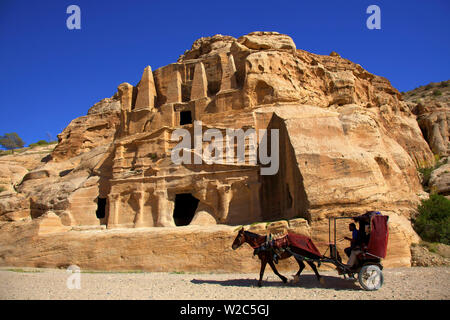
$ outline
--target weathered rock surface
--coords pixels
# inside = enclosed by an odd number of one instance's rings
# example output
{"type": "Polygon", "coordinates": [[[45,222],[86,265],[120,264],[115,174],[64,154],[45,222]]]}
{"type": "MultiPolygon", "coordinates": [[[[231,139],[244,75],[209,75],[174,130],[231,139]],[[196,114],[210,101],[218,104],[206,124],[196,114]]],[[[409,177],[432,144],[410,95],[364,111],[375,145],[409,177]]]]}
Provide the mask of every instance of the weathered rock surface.
{"type": "Polygon", "coordinates": [[[115,97],[104,99],[89,109],[88,114],[84,116],[75,119],[64,129],[62,133],[58,135],[58,144],[51,154],[52,158],[57,161],[67,160],[80,154],[89,151],[98,146],[108,144],[112,142],[120,121],[119,113],[120,111],[120,102],[115,97]]]}
{"type": "Polygon", "coordinates": [[[296,50],[295,44],[289,36],[281,34],[277,32],[253,32],[238,39],[238,42],[243,45],[250,49],[256,50],[277,49],[287,49],[296,50]]]}
{"type": "MultiPolygon", "coordinates": [[[[139,270],[168,272],[179,271],[258,272],[260,267],[259,259],[253,255],[253,249],[246,244],[236,250],[232,250],[231,245],[237,233],[237,226],[193,226],[158,228],[121,229],[107,230],[81,229],[65,227],[54,213],[49,213],[31,222],[22,221],[0,224],[0,265],[28,267],[52,267],[65,268],[74,264],[85,270],[139,270]]],[[[388,254],[384,262],[385,267],[393,267],[409,264],[406,260],[402,262],[403,254],[394,246],[388,246],[388,254]]],[[[279,261],[278,270],[298,271],[298,265],[294,258],[279,261]]],[[[310,229],[306,222],[294,219],[288,222],[274,223],[278,226],[303,225],[303,231],[317,233],[323,230],[310,229]]],[[[405,240],[398,236],[397,226],[394,222],[390,227],[392,244],[405,240]]],[[[267,231],[265,222],[244,228],[254,232],[258,230],[264,235],[267,231]],[[263,225],[261,229],[255,226],[263,225]]],[[[327,244],[316,241],[320,252],[325,253],[327,244]]],[[[341,256],[345,256],[343,250],[348,244],[341,242],[338,246],[341,256]]],[[[333,265],[322,265],[321,269],[331,269],[333,265]]]]}
{"type": "Polygon", "coordinates": [[[450,163],[446,163],[438,168],[432,172],[429,183],[430,189],[431,190],[436,193],[446,196],[450,196],[450,163]]]}
{"type": "Polygon", "coordinates": [[[13,154],[0,156],[0,165],[6,167],[11,165],[18,166],[22,167],[30,171],[35,169],[45,164],[48,160],[48,156],[56,146],[55,144],[49,144],[49,145],[33,147],[34,148],[24,148],[24,150],[20,152],[16,152],[13,154]]]}
{"type": "Polygon", "coordinates": [[[427,109],[421,109],[421,104],[419,107],[418,122],[424,134],[424,136],[428,141],[433,152],[441,156],[445,156],[450,155],[449,151],[450,149],[450,107],[443,107],[437,104],[434,104],[435,107],[430,108],[428,112],[427,109]]]}
{"type": "Polygon", "coordinates": [[[2,194],[0,194],[0,221],[15,221],[27,219],[31,219],[30,210],[30,199],[22,194],[18,194],[14,192],[5,192],[2,194]]]}
{"type": "MultiPolygon", "coordinates": [[[[102,100],[91,108],[87,115],[73,120],[59,136],[59,142],[49,158],[29,166],[13,163],[26,168],[27,172],[17,168],[17,174],[4,178],[10,190],[0,195],[0,265],[58,266],[74,264],[93,269],[143,269],[157,271],[172,271],[174,263],[185,270],[256,270],[250,248],[233,253],[230,247],[238,225],[250,225],[254,232],[284,232],[290,230],[311,236],[321,251],[326,251],[328,239],[328,216],[355,216],[369,210],[378,210],[390,216],[390,245],[386,266],[409,266],[411,258],[409,246],[419,240],[409,221],[423,191],[415,167],[434,163],[433,155],[418,126],[415,115],[399,93],[385,78],[371,74],[360,66],[333,53],[326,57],[298,50],[290,37],[272,32],[254,32],[238,39],[220,35],[200,39],[174,63],[156,70],[146,67],[138,84],[121,83],[113,97],[102,100]],[[277,167],[273,175],[260,175],[269,165],[252,151],[260,149],[259,138],[227,141],[226,136],[230,129],[254,130],[277,129],[279,141],[270,147],[277,167]],[[180,164],[172,160],[172,152],[179,142],[173,136],[180,129],[191,137],[182,154],[190,160],[180,164]],[[233,154],[229,159],[218,157],[228,147],[234,150],[243,147],[243,158],[233,154]],[[198,128],[203,132],[212,128],[217,135],[209,141],[196,135],[198,128]],[[253,223],[278,220],[266,228],[266,223],[253,223]],[[214,147],[208,158],[200,158],[214,147]],[[35,228],[39,220],[45,228],[35,228]],[[202,122],[197,128],[193,126],[194,121],[202,122]]],[[[342,235],[348,233],[347,223],[337,227],[342,235]]],[[[270,140],[276,139],[276,131],[269,131],[270,140]]],[[[343,242],[338,246],[341,251],[348,245],[343,242]]]]}
{"type": "MultiPolygon", "coordinates": [[[[411,253],[412,255],[411,264],[413,266],[431,267],[436,266],[450,266],[450,256],[448,255],[449,247],[450,246],[446,246],[445,250],[447,251],[447,255],[441,255],[434,252],[430,252],[428,248],[424,246],[419,245],[415,245],[411,247],[411,253]]],[[[444,244],[440,244],[441,246],[445,246],[444,244]]]]}
{"type": "Polygon", "coordinates": [[[120,112],[121,108],[121,106],[120,102],[117,98],[117,96],[113,96],[112,98],[106,98],[93,105],[88,111],[87,115],[99,114],[104,113],[111,113],[120,112]]]}
{"type": "Polygon", "coordinates": [[[24,176],[28,173],[27,169],[21,166],[13,164],[0,163],[0,191],[14,191],[14,187],[21,182],[24,176]]]}
{"type": "Polygon", "coordinates": [[[35,220],[35,224],[37,225],[37,233],[39,236],[48,234],[57,233],[68,231],[72,228],[62,225],[61,218],[51,211],[48,211],[48,212],[41,216],[35,220]]]}
{"type": "Polygon", "coordinates": [[[404,97],[413,113],[417,115],[417,120],[425,138],[429,144],[433,153],[442,156],[450,156],[450,80],[437,83],[433,83],[415,89],[408,92],[404,93],[404,97]]]}

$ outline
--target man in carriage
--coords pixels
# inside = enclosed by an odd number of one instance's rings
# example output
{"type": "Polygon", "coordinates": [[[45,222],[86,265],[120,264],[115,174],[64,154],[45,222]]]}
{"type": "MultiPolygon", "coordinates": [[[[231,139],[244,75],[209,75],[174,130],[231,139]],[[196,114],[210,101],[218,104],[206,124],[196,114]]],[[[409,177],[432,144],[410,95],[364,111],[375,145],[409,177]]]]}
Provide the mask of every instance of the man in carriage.
{"type": "Polygon", "coordinates": [[[350,247],[345,248],[344,251],[348,258],[349,256],[350,258],[351,252],[357,245],[358,237],[358,235],[359,233],[356,227],[355,223],[350,223],[349,226],[349,231],[352,232],[352,238],[346,237],[343,238],[350,241],[350,247]]]}
{"type": "Polygon", "coordinates": [[[345,237],[347,239],[353,241],[350,247],[344,250],[347,255],[349,259],[346,266],[351,269],[357,265],[358,257],[363,251],[363,248],[366,248],[368,246],[370,238],[370,223],[373,216],[382,214],[378,211],[367,211],[366,213],[360,216],[353,218],[354,221],[359,223],[359,230],[356,230],[356,226],[353,222],[349,226],[350,231],[352,231],[352,239],[345,237]]]}

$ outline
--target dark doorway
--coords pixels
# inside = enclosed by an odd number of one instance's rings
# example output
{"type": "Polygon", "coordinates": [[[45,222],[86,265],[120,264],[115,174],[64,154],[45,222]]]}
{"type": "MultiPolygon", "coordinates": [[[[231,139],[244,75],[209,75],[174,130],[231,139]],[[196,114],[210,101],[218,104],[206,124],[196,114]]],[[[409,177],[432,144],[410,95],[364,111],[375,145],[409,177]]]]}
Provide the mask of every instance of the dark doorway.
{"type": "Polygon", "coordinates": [[[176,194],[175,201],[175,206],[173,215],[174,221],[176,226],[182,226],[189,225],[193,218],[198,205],[199,200],[194,197],[189,193],[182,194],[176,194]]]}
{"type": "Polygon", "coordinates": [[[97,200],[97,208],[96,215],[98,219],[102,219],[105,218],[106,210],[106,203],[107,199],[106,198],[102,198],[98,197],[97,200]]]}
{"type": "Polygon", "coordinates": [[[193,123],[192,122],[192,116],[191,111],[181,111],[180,114],[180,125],[189,124],[193,123]]]}

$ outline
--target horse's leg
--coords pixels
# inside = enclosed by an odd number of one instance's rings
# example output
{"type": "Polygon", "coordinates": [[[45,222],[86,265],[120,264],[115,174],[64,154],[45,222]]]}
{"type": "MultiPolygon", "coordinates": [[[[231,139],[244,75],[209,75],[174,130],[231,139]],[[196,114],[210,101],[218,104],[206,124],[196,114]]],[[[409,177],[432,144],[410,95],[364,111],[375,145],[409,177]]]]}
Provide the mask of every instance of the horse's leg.
{"type": "Polygon", "coordinates": [[[324,280],[320,274],[319,274],[317,269],[314,263],[310,261],[308,261],[306,262],[310,265],[314,272],[317,278],[321,284],[324,284],[324,280]]]}
{"type": "Polygon", "coordinates": [[[265,269],[267,262],[267,260],[265,256],[261,257],[260,256],[261,263],[260,274],[260,278],[258,282],[258,287],[261,287],[262,285],[262,281],[265,269]]]}
{"type": "Polygon", "coordinates": [[[280,274],[277,270],[274,263],[273,264],[273,260],[269,259],[271,260],[268,260],[268,262],[273,271],[276,275],[280,277],[280,278],[283,282],[284,283],[285,283],[287,282],[287,278],[280,274]]]}
{"type": "Polygon", "coordinates": [[[299,271],[294,275],[294,279],[293,282],[295,283],[299,281],[299,277],[301,273],[305,267],[305,265],[302,260],[300,260],[296,258],[295,258],[299,266],[299,271]]]}

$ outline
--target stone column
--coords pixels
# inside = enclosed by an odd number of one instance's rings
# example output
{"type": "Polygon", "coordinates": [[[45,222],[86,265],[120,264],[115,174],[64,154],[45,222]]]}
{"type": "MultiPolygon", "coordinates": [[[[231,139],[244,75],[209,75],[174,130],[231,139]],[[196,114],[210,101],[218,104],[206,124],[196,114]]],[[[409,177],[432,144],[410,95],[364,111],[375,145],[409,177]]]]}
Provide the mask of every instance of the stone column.
{"type": "Polygon", "coordinates": [[[156,196],[157,200],[157,212],[156,227],[174,227],[175,225],[172,214],[173,212],[173,204],[169,201],[167,191],[159,189],[155,191],[154,195],[156,196]]]}
{"type": "Polygon", "coordinates": [[[222,69],[222,75],[220,91],[219,93],[225,91],[238,88],[237,87],[236,76],[236,69],[233,56],[231,55],[222,54],[221,53],[220,58],[222,69]]]}
{"type": "Polygon", "coordinates": [[[111,194],[108,196],[109,202],[109,213],[107,227],[109,229],[118,227],[119,216],[120,200],[120,194],[111,194]]]}
{"type": "Polygon", "coordinates": [[[135,217],[134,226],[135,228],[144,227],[144,219],[143,215],[144,205],[144,192],[142,191],[138,191],[136,192],[133,193],[134,200],[138,202],[138,208],[139,206],[138,212],[137,212],[135,217]]]}
{"type": "Polygon", "coordinates": [[[136,102],[135,109],[148,109],[152,110],[155,106],[156,96],[157,95],[155,85],[152,71],[150,66],[147,66],[144,70],[142,77],[137,88],[138,89],[136,102]]]}
{"type": "Polygon", "coordinates": [[[229,211],[229,207],[233,194],[232,195],[231,185],[222,185],[217,187],[219,203],[218,206],[218,222],[223,223],[227,220],[228,213],[229,211]]]}
{"type": "Polygon", "coordinates": [[[116,159],[123,159],[124,151],[124,147],[123,145],[119,145],[117,146],[116,155],[116,159]]]}
{"type": "Polygon", "coordinates": [[[133,98],[133,89],[134,87],[128,83],[123,83],[118,86],[118,90],[121,103],[121,109],[125,111],[131,111],[133,98]]]}
{"type": "Polygon", "coordinates": [[[208,84],[207,80],[206,73],[204,66],[202,62],[198,62],[195,66],[194,76],[192,84],[191,95],[191,100],[195,100],[207,97],[207,88],[208,84]]]}
{"type": "Polygon", "coordinates": [[[113,169],[113,175],[118,173],[122,172],[123,169],[125,165],[125,160],[123,156],[124,152],[124,146],[122,145],[117,145],[116,147],[116,151],[115,156],[113,162],[113,166],[112,171],[113,169]]]}
{"type": "Polygon", "coordinates": [[[123,83],[118,86],[118,90],[121,103],[120,125],[119,132],[119,136],[124,136],[128,134],[128,114],[131,110],[133,101],[133,95],[134,87],[128,83],[123,83]]]}
{"type": "Polygon", "coordinates": [[[166,103],[175,103],[182,102],[182,91],[181,86],[182,82],[180,72],[177,70],[175,70],[174,74],[173,74],[169,84],[168,83],[167,92],[167,98],[166,103]]]}

